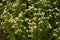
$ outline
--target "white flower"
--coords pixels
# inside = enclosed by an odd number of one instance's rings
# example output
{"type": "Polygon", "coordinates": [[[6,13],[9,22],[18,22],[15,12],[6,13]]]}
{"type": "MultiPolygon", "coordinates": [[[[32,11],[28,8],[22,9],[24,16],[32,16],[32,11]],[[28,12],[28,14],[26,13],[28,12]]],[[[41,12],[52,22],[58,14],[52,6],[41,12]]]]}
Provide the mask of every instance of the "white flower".
{"type": "Polygon", "coordinates": [[[53,10],[49,9],[47,10],[51,11],[53,10]]]}
{"type": "Polygon", "coordinates": [[[38,24],[42,23],[44,21],[41,20],[38,24]]]}
{"type": "Polygon", "coordinates": [[[38,13],[34,13],[34,17],[36,14],[38,13]]]}
{"type": "Polygon", "coordinates": [[[6,13],[7,11],[8,10],[4,9],[3,13],[6,13]]]}
{"type": "Polygon", "coordinates": [[[53,4],[56,4],[56,2],[53,2],[53,4]]]}
{"type": "Polygon", "coordinates": [[[49,17],[52,17],[52,15],[49,15],[49,17]]]}
{"type": "Polygon", "coordinates": [[[17,32],[19,31],[15,30],[15,34],[19,33],[17,32]]]}
{"type": "Polygon", "coordinates": [[[42,16],[43,15],[46,13],[42,12],[42,16]]]}
{"type": "Polygon", "coordinates": [[[28,24],[31,25],[30,21],[28,24]]]}
{"type": "Polygon", "coordinates": [[[52,13],[55,14],[55,12],[52,13]]]}
{"type": "Polygon", "coordinates": [[[59,38],[60,40],[60,37],[59,38]]]}
{"type": "Polygon", "coordinates": [[[54,32],[53,36],[57,36],[56,32],[55,34],[54,32]]]}
{"type": "Polygon", "coordinates": [[[23,16],[20,12],[18,17],[22,17],[23,16]]]}
{"type": "Polygon", "coordinates": [[[27,28],[26,31],[27,32],[28,32],[27,28]]]}
{"type": "Polygon", "coordinates": [[[26,27],[23,28],[26,29],[26,27]]]}
{"type": "Polygon", "coordinates": [[[19,29],[15,31],[15,35],[16,34],[19,32],[23,32],[21,31],[23,30],[19,29]]]}
{"type": "Polygon", "coordinates": [[[23,3],[22,5],[26,6],[27,5],[23,3]]]}
{"type": "Polygon", "coordinates": [[[4,1],[6,0],[1,0],[4,1]]]}
{"type": "Polygon", "coordinates": [[[27,10],[30,10],[34,8],[34,4],[33,6],[29,6],[29,9],[27,10]]]}
{"type": "Polygon", "coordinates": [[[48,19],[51,17],[46,17],[48,19]]]}
{"type": "Polygon", "coordinates": [[[32,27],[35,29],[38,27],[36,25],[32,27]]]}
{"type": "Polygon", "coordinates": [[[33,32],[33,26],[29,26],[29,30],[30,28],[29,32],[33,32]]]}
{"type": "Polygon", "coordinates": [[[26,18],[25,17],[25,21],[28,21],[30,19],[26,18]]]}
{"type": "Polygon", "coordinates": [[[59,24],[59,22],[56,22],[56,24],[59,24]]]}
{"type": "MultiPolygon", "coordinates": [[[[30,19],[29,19],[29,22],[33,21],[30,19]]],[[[31,23],[29,23],[29,24],[30,24],[31,23]]]]}
{"type": "Polygon", "coordinates": [[[32,0],[27,0],[30,1],[32,0]]]}
{"type": "Polygon", "coordinates": [[[39,10],[36,8],[34,8],[34,10],[39,10]]]}
{"type": "Polygon", "coordinates": [[[28,10],[29,9],[25,9],[26,13],[28,10]]]}
{"type": "Polygon", "coordinates": [[[42,31],[42,29],[39,30],[42,31]]]}
{"type": "Polygon", "coordinates": [[[13,25],[12,28],[15,28],[15,25],[13,25]]]}
{"type": "Polygon", "coordinates": [[[44,0],[40,0],[40,2],[42,1],[44,0]]]}
{"type": "Polygon", "coordinates": [[[59,10],[57,7],[53,9],[59,10]]]}
{"type": "Polygon", "coordinates": [[[33,34],[29,35],[27,36],[29,37],[33,37],[33,34]]]}
{"type": "Polygon", "coordinates": [[[0,3],[0,7],[1,6],[4,4],[0,3]]]}
{"type": "Polygon", "coordinates": [[[3,26],[2,29],[5,29],[5,26],[3,26]]]}
{"type": "Polygon", "coordinates": [[[29,30],[29,32],[33,32],[33,30],[29,30]]]}
{"type": "Polygon", "coordinates": [[[14,7],[18,5],[18,3],[13,3],[12,7],[14,7]]]}
{"type": "Polygon", "coordinates": [[[33,16],[33,20],[36,20],[38,18],[34,17],[33,16]]]}
{"type": "Polygon", "coordinates": [[[3,32],[4,33],[6,33],[5,29],[3,32]]]}
{"type": "Polygon", "coordinates": [[[60,28],[59,26],[59,30],[60,32],[60,28]]]}
{"type": "Polygon", "coordinates": [[[17,21],[20,19],[17,17],[13,18],[17,21]]]}
{"type": "Polygon", "coordinates": [[[56,13],[56,16],[59,16],[59,13],[56,13]]]}
{"type": "Polygon", "coordinates": [[[25,35],[22,36],[25,37],[25,35]]]}
{"type": "Polygon", "coordinates": [[[16,23],[16,20],[12,19],[11,17],[8,21],[11,23],[16,23]]]}
{"type": "Polygon", "coordinates": [[[19,20],[22,22],[24,22],[24,20],[19,20]]]}
{"type": "Polygon", "coordinates": [[[31,24],[33,25],[37,25],[36,24],[33,20],[31,24]]]}
{"type": "Polygon", "coordinates": [[[49,24],[49,22],[47,27],[51,29],[53,27],[49,24]]]}
{"type": "Polygon", "coordinates": [[[54,9],[50,9],[53,11],[54,11],[54,9]]]}
{"type": "Polygon", "coordinates": [[[41,18],[37,19],[40,20],[41,20],[41,18]]]}
{"type": "Polygon", "coordinates": [[[54,31],[58,32],[58,29],[54,29],[54,31]]]}

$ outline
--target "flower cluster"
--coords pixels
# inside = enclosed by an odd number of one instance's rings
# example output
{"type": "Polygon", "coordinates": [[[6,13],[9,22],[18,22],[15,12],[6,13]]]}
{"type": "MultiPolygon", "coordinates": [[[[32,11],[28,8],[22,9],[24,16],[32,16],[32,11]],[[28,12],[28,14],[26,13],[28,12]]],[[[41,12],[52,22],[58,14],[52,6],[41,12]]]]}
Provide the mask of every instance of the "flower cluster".
{"type": "Polygon", "coordinates": [[[60,40],[60,6],[59,8],[60,4],[59,6],[59,1],[54,0],[56,1],[50,0],[8,0],[10,1],[6,0],[2,0],[0,3],[0,8],[1,6],[0,11],[0,16],[1,14],[0,21],[1,19],[0,23],[1,22],[0,30],[2,31],[3,29],[3,33],[8,35],[10,40],[60,40]]]}

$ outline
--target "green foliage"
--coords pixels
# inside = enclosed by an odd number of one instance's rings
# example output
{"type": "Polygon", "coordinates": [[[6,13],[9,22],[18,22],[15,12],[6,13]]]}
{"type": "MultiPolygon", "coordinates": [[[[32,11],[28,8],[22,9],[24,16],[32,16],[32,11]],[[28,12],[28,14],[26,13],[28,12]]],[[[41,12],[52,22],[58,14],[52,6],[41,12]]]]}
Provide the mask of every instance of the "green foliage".
{"type": "MultiPolygon", "coordinates": [[[[5,36],[4,40],[8,39],[9,40],[60,40],[60,1],[58,0],[0,0],[0,32],[3,32],[4,38],[5,36]]],[[[0,40],[2,40],[1,37],[0,40]]]]}

